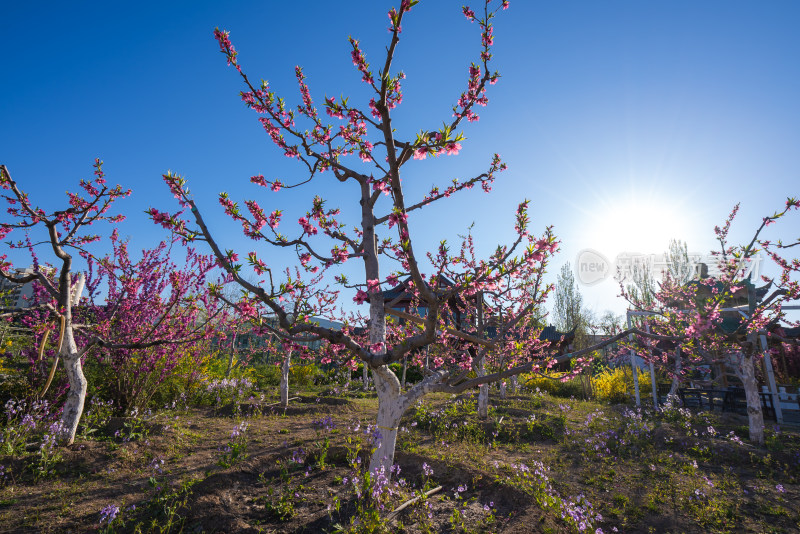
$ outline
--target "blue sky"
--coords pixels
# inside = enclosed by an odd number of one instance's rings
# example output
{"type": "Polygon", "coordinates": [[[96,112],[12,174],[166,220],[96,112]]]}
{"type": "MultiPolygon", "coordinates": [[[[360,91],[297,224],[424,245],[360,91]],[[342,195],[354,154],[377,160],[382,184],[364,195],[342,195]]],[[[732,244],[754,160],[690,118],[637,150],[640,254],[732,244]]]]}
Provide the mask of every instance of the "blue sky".
{"type": "MultiPolygon", "coordinates": [[[[481,120],[467,126],[461,155],[410,164],[403,177],[412,199],[431,187],[482,172],[495,151],[509,164],[489,197],[474,189],[412,219],[419,246],[430,249],[442,238],[454,240],[474,221],[479,249],[486,253],[513,237],[513,210],[522,198],[530,198],[533,230],[552,224],[563,244],[552,271],[590,247],[611,258],[621,252],[663,253],[671,236],[688,241],[690,251],[704,252],[713,246],[713,229],[738,201],[743,203],[733,237],[744,241],[762,218],[782,206],[786,196],[799,195],[800,95],[800,6],[795,2],[653,2],[627,1],[513,2],[496,20],[495,66],[504,78],[489,90],[490,106],[480,110],[481,120]]],[[[285,221],[294,221],[308,209],[316,192],[353,214],[354,192],[324,179],[307,189],[270,196],[247,181],[254,173],[287,181],[302,178],[301,168],[281,155],[237,96],[243,85],[220,53],[211,33],[216,26],[229,30],[243,67],[253,79],[264,78],[293,105],[298,102],[293,66],[303,65],[314,100],[344,94],[363,104],[366,93],[349,59],[348,34],[360,39],[369,61],[379,64],[388,39],[388,2],[369,1],[334,4],[327,2],[86,2],[5,2],[0,5],[6,44],[0,54],[0,160],[37,203],[48,209],[63,207],[64,192],[90,173],[95,156],[104,160],[108,180],[133,189],[133,196],[118,205],[129,218],[119,229],[138,247],[153,246],[164,234],[142,214],[149,206],[172,211],[176,204],[159,178],[168,169],[186,176],[205,217],[212,222],[224,247],[246,252],[254,248],[221,214],[215,194],[227,190],[236,201],[256,197],[266,209],[285,208],[285,221]]],[[[422,1],[407,15],[395,65],[406,73],[403,102],[394,115],[400,138],[436,127],[449,118],[479,46],[479,31],[460,14],[461,2],[422,1]]],[[[583,290],[586,303],[598,312],[625,309],[611,280],[583,290]]],[[[797,215],[769,228],[771,237],[797,238],[797,215]]],[[[272,264],[286,264],[290,257],[275,253],[272,264]]]]}

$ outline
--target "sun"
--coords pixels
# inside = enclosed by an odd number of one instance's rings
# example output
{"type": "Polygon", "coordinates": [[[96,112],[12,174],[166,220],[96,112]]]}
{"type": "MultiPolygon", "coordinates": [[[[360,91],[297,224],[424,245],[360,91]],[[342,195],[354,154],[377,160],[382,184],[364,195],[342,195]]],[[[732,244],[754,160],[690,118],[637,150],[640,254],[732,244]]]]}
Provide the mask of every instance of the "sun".
{"type": "Polygon", "coordinates": [[[689,240],[692,232],[690,216],[679,202],[669,202],[667,198],[656,199],[649,196],[631,196],[602,203],[598,206],[598,212],[594,213],[589,243],[594,243],[593,248],[610,257],[622,253],[661,254],[668,250],[670,239],[689,240]]]}

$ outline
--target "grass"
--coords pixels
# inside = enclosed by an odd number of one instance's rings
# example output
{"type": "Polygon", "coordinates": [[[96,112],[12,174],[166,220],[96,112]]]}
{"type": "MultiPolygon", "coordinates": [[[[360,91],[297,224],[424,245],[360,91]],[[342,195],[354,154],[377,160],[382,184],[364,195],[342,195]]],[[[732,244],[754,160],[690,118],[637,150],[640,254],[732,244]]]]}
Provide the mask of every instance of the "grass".
{"type": "Polygon", "coordinates": [[[797,499],[800,494],[800,435],[796,430],[767,428],[767,446],[756,447],[746,441],[746,419],[735,415],[671,409],[655,413],[627,407],[526,392],[500,399],[492,397],[489,418],[478,419],[474,395],[432,395],[409,411],[401,422],[396,459],[399,470],[391,475],[366,472],[377,400],[361,394],[333,396],[320,389],[307,389],[285,410],[279,408],[219,410],[203,406],[161,411],[144,423],[131,420],[116,437],[102,420],[73,445],[43,460],[36,447],[19,447],[0,458],[0,532],[557,532],[796,532],[800,527],[797,499]],[[389,512],[415,496],[418,500],[391,520],[389,512]],[[443,489],[426,496],[437,485],[443,489]]]}

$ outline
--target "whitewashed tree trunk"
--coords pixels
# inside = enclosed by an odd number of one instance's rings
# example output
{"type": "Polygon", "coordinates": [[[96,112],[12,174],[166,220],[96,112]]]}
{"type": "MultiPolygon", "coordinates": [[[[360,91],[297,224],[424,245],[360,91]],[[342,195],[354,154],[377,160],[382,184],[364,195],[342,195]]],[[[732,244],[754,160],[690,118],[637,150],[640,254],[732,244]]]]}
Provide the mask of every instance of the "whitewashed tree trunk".
{"type": "Polygon", "coordinates": [[[291,361],[292,351],[287,351],[282,366],[280,388],[280,400],[281,404],[284,408],[288,406],[289,390],[289,376],[291,361]]]}
{"type": "Polygon", "coordinates": [[[78,349],[74,337],[71,320],[65,327],[64,337],[60,353],[68,379],[69,387],[61,421],[63,426],[64,437],[67,445],[73,444],[79,423],[84,407],[88,384],[83,372],[78,349]]]}
{"type": "Polygon", "coordinates": [[[753,359],[751,354],[740,354],[738,364],[736,367],[737,374],[742,381],[746,396],[749,426],[749,435],[750,441],[762,445],[764,444],[764,421],[760,397],[754,371],[753,359]]]}
{"type": "Polygon", "coordinates": [[[510,378],[510,392],[515,395],[518,387],[518,380],[516,375],[515,375],[510,378]]]}
{"type": "MultiPolygon", "coordinates": [[[[477,406],[478,416],[482,419],[488,419],[488,413],[489,384],[485,384],[480,386],[479,385],[478,400],[478,408],[477,406]]],[[[482,377],[486,375],[485,366],[485,356],[481,356],[476,363],[476,373],[477,377],[482,377]]]]}
{"type": "Polygon", "coordinates": [[[408,363],[408,358],[406,354],[403,359],[402,375],[401,384],[401,388],[405,390],[406,384],[406,379],[408,363]]]}
{"type": "Polygon", "coordinates": [[[369,389],[369,371],[368,367],[365,363],[363,366],[363,374],[362,378],[363,382],[363,390],[366,391],[369,389]]]}
{"type": "Polygon", "coordinates": [[[377,429],[380,435],[375,445],[375,449],[369,467],[371,473],[383,468],[385,473],[391,473],[391,468],[393,464],[399,423],[407,406],[407,398],[401,394],[400,383],[397,376],[385,365],[373,370],[373,374],[379,403],[377,418],[377,429]]]}
{"type": "Polygon", "coordinates": [[[680,378],[682,370],[682,362],[680,354],[680,349],[676,349],[675,354],[675,374],[673,378],[670,390],[668,394],[668,399],[676,398],[680,384],[680,378]]]}
{"type": "Polygon", "coordinates": [[[235,358],[236,348],[236,342],[237,332],[235,328],[232,338],[230,351],[231,351],[229,358],[228,363],[225,374],[225,378],[229,378],[232,370],[233,364],[235,358]]]}
{"type": "MultiPolygon", "coordinates": [[[[488,419],[488,410],[489,388],[489,384],[479,385],[478,398],[478,415],[480,419],[488,419]]],[[[484,295],[482,290],[477,294],[477,308],[476,312],[478,325],[478,335],[483,337],[485,328],[484,313],[484,295]]],[[[477,377],[482,377],[486,375],[486,352],[479,348],[480,352],[477,361],[473,360],[477,377]]]]}
{"type": "Polygon", "coordinates": [[[502,379],[499,383],[499,395],[501,399],[506,399],[506,394],[507,390],[506,381],[502,379]]]}

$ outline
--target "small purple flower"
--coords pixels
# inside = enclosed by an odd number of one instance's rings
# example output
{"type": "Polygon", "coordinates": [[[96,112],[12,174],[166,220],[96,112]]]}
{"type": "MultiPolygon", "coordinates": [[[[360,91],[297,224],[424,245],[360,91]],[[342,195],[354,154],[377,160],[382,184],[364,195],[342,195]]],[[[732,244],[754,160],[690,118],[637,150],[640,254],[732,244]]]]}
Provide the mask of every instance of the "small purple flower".
{"type": "Polygon", "coordinates": [[[101,510],[100,524],[107,523],[109,524],[113,522],[119,512],[119,507],[114,505],[110,505],[101,510]]]}

